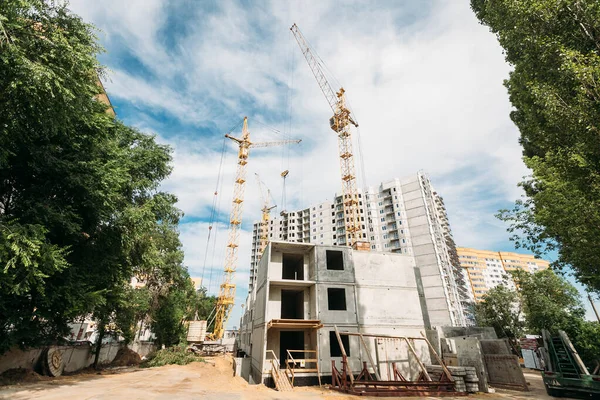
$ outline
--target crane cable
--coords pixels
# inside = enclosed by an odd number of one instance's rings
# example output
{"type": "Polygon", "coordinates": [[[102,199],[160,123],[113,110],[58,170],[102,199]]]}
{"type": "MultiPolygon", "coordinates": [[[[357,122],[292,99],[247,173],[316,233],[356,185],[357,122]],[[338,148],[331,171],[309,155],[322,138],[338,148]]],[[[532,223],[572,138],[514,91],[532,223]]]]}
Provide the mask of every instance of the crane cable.
{"type": "MultiPolygon", "coordinates": [[[[214,254],[216,250],[216,246],[218,229],[218,219],[222,196],[221,196],[223,185],[223,166],[226,154],[226,137],[223,137],[223,141],[221,150],[221,154],[215,189],[213,196],[213,199],[209,221],[209,231],[207,237],[204,259],[201,277],[203,284],[204,282],[204,277],[206,270],[208,255],[213,228],[215,232],[214,234],[213,249],[211,261],[211,266],[214,265],[214,254]]],[[[210,287],[212,282],[212,274],[213,268],[209,267],[209,277],[208,284],[204,285],[207,289],[207,295],[210,291],[210,287]]],[[[229,134],[243,123],[243,120],[235,124],[228,132],[229,134]]]]}
{"type": "Polygon", "coordinates": [[[206,266],[208,253],[213,225],[215,221],[217,214],[217,205],[219,190],[219,185],[222,178],[222,168],[225,151],[225,143],[226,138],[224,136],[223,140],[221,152],[220,162],[218,171],[216,187],[214,192],[210,218],[209,220],[208,233],[205,251],[203,266],[201,277],[202,281],[204,281],[204,277],[206,266]]]}

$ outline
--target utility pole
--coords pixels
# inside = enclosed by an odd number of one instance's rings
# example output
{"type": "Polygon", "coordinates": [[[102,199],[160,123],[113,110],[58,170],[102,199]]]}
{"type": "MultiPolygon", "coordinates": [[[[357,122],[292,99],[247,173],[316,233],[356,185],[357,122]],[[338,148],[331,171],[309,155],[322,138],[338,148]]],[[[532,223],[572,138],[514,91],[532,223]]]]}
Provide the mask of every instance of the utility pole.
{"type": "Polygon", "coordinates": [[[600,322],[600,315],[599,315],[592,297],[590,293],[588,293],[588,298],[590,302],[596,316],[599,322],[600,322]]]}

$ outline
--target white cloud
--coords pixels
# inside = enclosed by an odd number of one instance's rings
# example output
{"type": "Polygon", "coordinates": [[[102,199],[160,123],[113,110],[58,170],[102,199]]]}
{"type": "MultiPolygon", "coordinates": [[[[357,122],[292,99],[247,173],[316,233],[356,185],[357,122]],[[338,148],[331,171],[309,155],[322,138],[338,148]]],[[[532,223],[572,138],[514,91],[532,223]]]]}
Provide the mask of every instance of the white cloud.
{"type": "MultiPolygon", "coordinates": [[[[130,2],[96,2],[80,0],[73,3],[73,8],[106,32],[103,41],[108,48],[124,45],[155,77],[150,78],[121,66],[115,69],[107,88],[112,98],[135,105],[140,111],[140,116],[127,121],[160,132],[150,117],[162,111],[191,126],[217,126],[225,133],[232,121],[248,113],[253,140],[295,137],[304,139],[303,145],[290,149],[290,158],[282,157],[282,149],[258,149],[252,152],[248,168],[244,223],[246,231],[259,216],[261,201],[253,176],[258,171],[279,204],[281,197],[281,170],[291,169],[287,184],[288,209],[331,198],[340,187],[336,137],[327,125],[331,113],[288,28],[295,21],[346,88],[349,100],[359,119],[368,185],[425,170],[446,201],[457,243],[488,248],[507,239],[503,225],[492,217],[494,207],[513,200],[520,194],[515,184],[528,172],[522,164],[517,131],[508,116],[511,108],[503,81],[510,72],[494,36],[478,23],[467,2],[440,0],[428,4],[401,2],[285,2],[257,3],[250,6],[228,1],[219,3],[215,10],[189,9],[179,23],[186,26],[171,48],[163,46],[168,1],[153,0],[133,7],[130,2]],[[261,123],[277,127],[286,134],[274,136],[261,123]],[[286,114],[291,89],[291,115],[286,114]]],[[[173,176],[163,186],[180,197],[180,207],[191,217],[208,218],[218,174],[221,141],[188,136],[163,139],[175,147],[173,176]]],[[[181,226],[187,264],[196,272],[206,244],[202,223],[189,223],[181,226]]],[[[235,147],[229,143],[222,175],[221,210],[228,215],[235,169],[235,147]]],[[[250,241],[247,232],[241,237],[240,267],[249,263],[250,241]]],[[[238,273],[238,297],[246,290],[247,274],[241,267],[238,273]]],[[[222,255],[225,243],[217,244],[222,255]]]]}

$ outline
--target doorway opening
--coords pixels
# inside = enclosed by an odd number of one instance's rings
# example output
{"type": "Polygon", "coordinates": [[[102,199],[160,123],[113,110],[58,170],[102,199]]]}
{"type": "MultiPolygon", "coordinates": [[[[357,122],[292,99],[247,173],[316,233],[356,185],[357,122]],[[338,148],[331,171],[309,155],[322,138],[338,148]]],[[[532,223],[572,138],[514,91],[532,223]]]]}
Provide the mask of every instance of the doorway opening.
{"type": "MultiPolygon", "coordinates": [[[[280,357],[281,363],[280,368],[285,369],[286,364],[285,360],[289,358],[286,350],[304,350],[304,331],[280,331],[280,357]]],[[[296,357],[298,353],[292,355],[296,357]]]]}

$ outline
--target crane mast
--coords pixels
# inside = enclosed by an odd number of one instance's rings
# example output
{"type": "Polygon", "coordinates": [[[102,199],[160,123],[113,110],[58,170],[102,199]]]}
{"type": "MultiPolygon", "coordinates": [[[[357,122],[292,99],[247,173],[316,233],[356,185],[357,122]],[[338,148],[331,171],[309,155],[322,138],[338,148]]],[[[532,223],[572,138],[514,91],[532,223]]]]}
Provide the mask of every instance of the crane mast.
{"type": "Polygon", "coordinates": [[[248,129],[247,117],[245,117],[243,123],[242,134],[242,138],[236,138],[228,134],[224,136],[234,141],[239,147],[232,205],[230,216],[229,231],[225,257],[223,282],[221,283],[216,305],[215,322],[214,330],[211,339],[222,339],[224,332],[226,323],[229,317],[235,301],[235,296],[236,286],[234,282],[235,273],[238,263],[239,231],[241,226],[246,178],[246,166],[248,162],[249,152],[250,148],[268,147],[292,143],[298,143],[302,140],[289,140],[270,142],[254,143],[250,141],[250,133],[248,129]]]}
{"type": "Polygon", "coordinates": [[[333,116],[329,119],[330,127],[337,134],[342,185],[342,189],[346,243],[360,250],[369,250],[370,246],[361,235],[358,194],[355,165],[352,145],[351,124],[358,127],[346,105],[345,91],[342,87],[336,93],[328,81],[318,60],[313,53],[308,43],[295,23],[290,28],[320,88],[333,112],[333,116]]]}
{"type": "Polygon", "coordinates": [[[275,205],[271,206],[270,203],[271,196],[270,191],[267,187],[266,192],[266,196],[263,190],[263,187],[266,187],[260,179],[259,175],[255,174],[260,191],[263,202],[262,213],[262,217],[260,225],[259,236],[259,250],[258,248],[259,257],[262,255],[268,243],[268,227],[270,219],[270,211],[278,206],[275,205]]]}

